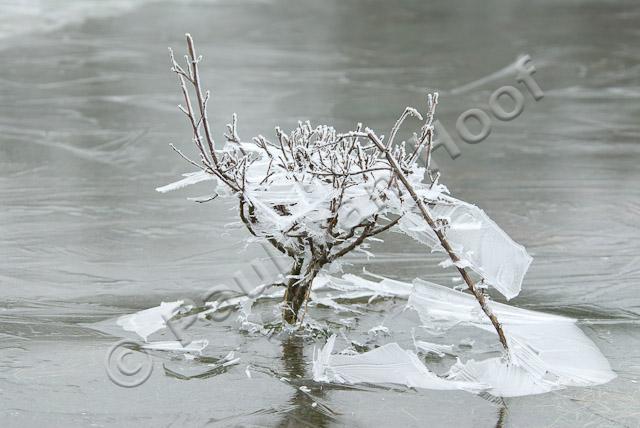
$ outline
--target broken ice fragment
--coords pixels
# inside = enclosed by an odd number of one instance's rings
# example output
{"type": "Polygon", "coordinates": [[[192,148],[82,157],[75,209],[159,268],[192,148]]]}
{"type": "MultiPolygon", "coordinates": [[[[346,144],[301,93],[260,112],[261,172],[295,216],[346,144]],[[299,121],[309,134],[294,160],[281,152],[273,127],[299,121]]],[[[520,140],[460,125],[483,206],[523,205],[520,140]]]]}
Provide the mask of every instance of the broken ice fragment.
{"type": "Polygon", "coordinates": [[[414,344],[417,349],[422,351],[426,353],[431,353],[441,357],[445,356],[446,353],[450,354],[453,349],[453,345],[443,345],[425,341],[419,340],[414,340],[414,344]]]}
{"type": "Polygon", "coordinates": [[[189,343],[184,345],[178,341],[166,341],[152,342],[142,345],[142,348],[146,349],[155,350],[169,351],[184,352],[192,352],[196,353],[201,354],[204,349],[208,346],[208,342],[205,338],[200,340],[194,340],[189,343]]]}
{"type": "Polygon", "coordinates": [[[483,390],[483,386],[475,382],[449,380],[441,378],[429,371],[416,355],[411,351],[402,349],[397,343],[391,343],[367,352],[356,355],[349,355],[331,354],[335,344],[336,335],[332,335],[319,353],[314,350],[313,367],[313,377],[315,381],[354,384],[362,383],[385,384],[398,384],[412,387],[429,389],[446,390],[462,389],[474,391],[483,390]]]}
{"type": "Polygon", "coordinates": [[[483,383],[489,386],[487,392],[495,396],[506,397],[510,397],[539,394],[549,392],[564,387],[557,382],[540,377],[533,376],[523,368],[511,363],[509,363],[500,358],[490,358],[482,361],[470,360],[463,364],[459,360],[455,365],[451,367],[448,378],[453,380],[475,382],[483,383]]]}
{"type": "Polygon", "coordinates": [[[372,327],[368,332],[370,335],[374,335],[383,334],[388,335],[389,333],[389,328],[385,326],[381,325],[377,325],[379,326],[372,327]]]}
{"type": "MultiPolygon", "coordinates": [[[[515,242],[478,207],[447,196],[445,200],[427,205],[432,217],[441,224],[446,237],[453,250],[460,259],[459,266],[471,268],[485,279],[485,282],[492,286],[509,300],[520,293],[522,281],[532,260],[523,247],[515,242]]],[[[399,223],[400,230],[433,250],[443,251],[437,236],[421,216],[415,206],[402,217],[399,223]]]]}
{"type": "MultiPolygon", "coordinates": [[[[616,377],[608,362],[595,345],[577,326],[575,319],[522,309],[492,301],[492,309],[502,324],[510,349],[510,362],[499,358],[476,362],[470,361],[465,364],[458,364],[452,372],[452,378],[459,380],[474,380],[480,383],[490,385],[494,393],[504,396],[525,395],[549,391],[566,386],[589,386],[605,383],[616,377]]],[[[460,324],[470,325],[496,334],[489,320],[479,312],[477,303],[472,296],[435,284],[415,279],[415,289],[409,299],[407,306],[416,310],[424,326],[438,324],[448,327],[460,324]]]]}
{"type": "Polygon", "coordinates": [[[184,178],[178,181],[171,183],[167,185],[156,188],[156,192],[165,193],[171,191],[180,189],[188,186],[194,184],[204,181],[213,180],[217,180],[214,176],[203,171],[194,172],[183,174],[184,178]]]}
{"type": "Polygon", "coordinates": [[[370,301],[377,297],[402,297],[407,298],[411,293],[413,288],[412,284],[381,277],[381,281],[377,282],[364,279],[352,274],[346,274],[340,279],[334,277],[326,276],[329,280],[323,283],[328,287],[344,292],[341,294],[332,298],[337,299],[343,299],[347,300],[368,297],[370,301]]]}
{"type": "Polygon", "coordinates": [[[136,333],[146,342],[150,335],[166,326],[166,320],[170,319],[182,305],[184,302],[182,300],[174,302],[162,302],[160,306],[137,312],[133,314],[121,316],[117,319],[117,324],[127,331],[131,331],[136,333]]]}
{"type": "MultiPolygon", "coordinates": [[[[461,389],[477,391],[481,389],[495,395],[504,397],[544,393],[569,386],[590,386],[605,383],[616,377],[608,362],[595,345],[578,327],[574,319],[522,309],[492,301],[491,308],[503,325],[510,350],[509,358],[491,358],[481,361],[459,362],[451,367],[446,379],[439,378],[429,371],[412,352],[403,350],[396,344],[388,344],[372,351],[354,355],[331,355],[335,338],[329,340],[324,348],[314,356],[314,380],[347,383],[393,383],[433,389],[452,389],[445,381],[463,382],[461,389]],[[424,375],[422,382],[417,380],[424,375]]],[[[409,296],[407,307],[416,310],[423,326],[440,331],[459,325],[466,325],[482,329],[491,334],[496,334],[490,322],[479,308],[476,300],[470,295],[428,282],[415,279],[413,292],[409,296]]],[[[399,295],[404,295],[409,283],[384,279],[377,283],[346,274],[338,285],[343,289],[366,293],[378,293],[391,283],[399,295]]],[[[429,352],[452,353],[452,345],[440,345],[415,340],[416,348],[429,352]]],[[[473,346],[473,340],[460,341],[460,346],[473,346]]]]}

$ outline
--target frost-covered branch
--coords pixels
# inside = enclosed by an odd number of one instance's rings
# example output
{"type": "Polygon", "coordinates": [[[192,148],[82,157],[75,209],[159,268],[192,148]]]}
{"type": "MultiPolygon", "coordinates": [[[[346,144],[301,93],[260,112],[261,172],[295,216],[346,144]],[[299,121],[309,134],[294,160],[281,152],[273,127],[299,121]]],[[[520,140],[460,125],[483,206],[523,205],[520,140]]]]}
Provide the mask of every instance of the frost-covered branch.
{"type": "Polygon", "coordinates": [[[351,130],[339,133],[332,126],[314,126],[306,120],[287,132],[276,126],[273,140],[260,134],[244,142],[238,134],[238,119],[235,113],[226,128],[224,145],[216,148],[207,112],[210,93],[203,88],[199,68],[201,57],[197,56],[192,37],[188,34],[186,64],[182,67],[171,52],[172,69],[177,75],[184,102],[179,108],[187,118],[195,147],[199,155],[199,162],[172,146],[177,153],[198,170],[177,182],[157,189],[163,192],[204,181],[215,181],[215,192],[221,198],[237,198],[238,215],[251,235],[266,242],[291,259],[290,271],[280,285],[286,287],[283,317],[289,323],[297,323],[309,297],[311,285],[319,272],[348,254],[366,245],[367,240],[389,230],[401,231],[435,250],[444,251],[460,273],[485,313],[491,320],[505,349],[507,342],[499,322],[491,312],[486,297],[467,273],[468,267],[509,298],[517,293],[531,258],[477,208],[448,196],[448,190],[432,176],[428,166],[418,164],[419,153],[425,149],[430,160],[434,128],[433,121],[438,98],[436,93],[427,97],[427,110],[423,117],[415,108],[407,107],[394,124],[387,141],[359,123],[351,130]],[[395,142],[399,129],[412,117],[419,118],[421,125],[414,134],[416,143],[411,147],[405,142],[395,142]],[[485,237],[498,246],[503,256],[515,260],[511,264],[478,255],[485,237]],[[477,224],[484,228],[483,234],[465,234],[463,230],[472,230],[477,224]]]}

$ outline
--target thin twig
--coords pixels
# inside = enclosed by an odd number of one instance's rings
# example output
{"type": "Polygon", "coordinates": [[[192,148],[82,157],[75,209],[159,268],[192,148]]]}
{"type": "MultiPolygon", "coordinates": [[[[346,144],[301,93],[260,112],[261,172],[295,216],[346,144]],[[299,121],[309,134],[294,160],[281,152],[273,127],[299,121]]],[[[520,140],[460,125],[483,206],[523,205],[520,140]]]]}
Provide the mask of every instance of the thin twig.
{"type": "Polygon", "coordinates": [[[390,136],[386,146],[388,148],[390,148],[392,144],[399,129],[408,116],[412,116],[416,117],[420,120],[424,120],[421,115],[415,108],[411,107],[406,107],[403,113],[398,119],[390,132],[390,136]]]}
{"type": "Polygon", "coordinates": [[[187,33],[186,35],[191,64],[192,79],[198,102],[199,109],[204,129],[205,135],[213,163],[217,165],[218,162],[215,151],[215,146],[213,138],[212,139],[207,114],[206,103],[203,96],[201,86],[198,68],[199,57],[196,57],[196,53],[193,40],[190,34],[187,33]]]}

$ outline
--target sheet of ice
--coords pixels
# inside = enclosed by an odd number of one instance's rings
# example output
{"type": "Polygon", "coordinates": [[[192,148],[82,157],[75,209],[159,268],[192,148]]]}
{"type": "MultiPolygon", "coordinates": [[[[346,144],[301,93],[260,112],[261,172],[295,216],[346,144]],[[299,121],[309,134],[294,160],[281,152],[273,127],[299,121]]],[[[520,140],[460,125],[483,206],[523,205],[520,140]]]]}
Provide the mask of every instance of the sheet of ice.
{"type": "Polygon", "coordinates": [[[413,289],[413,285],[408,283],[381,277],[379,282],[364,279],[352,274],[344,274],[341,279],[335,277],[327,276],[324,283],[329,288],[344,292],[337,296],[333,297],[347,300],[368,297],[372,300],[377,297],[401,297],[408,298],[413,289]]]}
{"type": "Polygon", "coordinates": [[[217,363],[213,363],[208,365],[211,367],[227,367],[233,365],[240,364],[238,363],[242,360],[241,359],[240,357],[235,357],[235,353],[234,351],[230,351],[226,356],[217,363]]]}
{"type": "Polygon", "coordinates": [[[353,313],[362,314],[362,312],[353,307],[349,306],[343,305],[335,301],[332,296],[319,296],[317,293],[311,292],[310,297],[310,301],[314,306],[319,305],[331,308],[339,312],[349,312],[353,313]]]}
{"type": "Polygon", "coordinates": [[[137,312],[133,314],[121,316],[117,319],[117,324],[127,331],[131,331],[137,333],[145,342],[150,335],[166,326],[166,320],[170,319],[183,304],[184,300],[172,302],[162,302],[160,306],[137,312]]]}
{"type": "MultiPolygon", "coordinates": [[[[478,362],[472,361],[454,366],[451,375],[452,379],[465,380],[474,379],[480,383],[491,385],[491,393],[503,396],[526,395],[549,391],[566,386],[589,386],[605,383],[616,377],[607,360],[592,341],[579,329],[574,319],[522,309],[491,301],[491,308],[503,326],[510,349],[510,362],[497,358],[478,362]]],[[[496,335],[491,323],[483,314],[472,296],[432,283],[416,280],[414,291],[409,298],[407,307],[417,310],[422,324],[451,326],[459,324],[472,325],[496,335]]]]}
{"type": "Polygon", "coordinates": [[[229,311],[236,307],[243,308],[248,302],[252,302],[249,306],[245,306],[244,310],[250,310],[252,305],[256,300],[263,299],[281,299],[284,295],[284,289],[280,287],[276,290],[271,292],[265,292],[270,286],[259,285],[246,295],[240,295],[233,297],[222,295],[220,300],[210,301],[204,303],[209,308],[204,311],[198,313],[198,318],[202,319],[219,311],[229,311]]]}
{"type": "Polygon", "coordinates": [[[178,181],[171,183],[167,185],[156,188],[156,191],[163,193],[180,189],[203,181],[216,180],[214,176],[203,171],[194,172],[183,174],[184,178],[178,181]]]}
{"type": "MultiPolygon", "coordinates": [[[[336,302],[337,299],[344,300],[352,300],[366,298],[371,300],[377,297],[401,297],[408,298],[413,288],[412,284],[385,278],[378,282],[367,280],[354,275],[347,274],[339,278],[321,272],[314,280],[312,286],[312,303],[329,307],[339,311],[361,313],[357,309],[336,302]],[[317,294],[320,292],[331,292],[328,294],[317,294]],[[332,293],[338,291],[340,293],[332,293]]],[[[209,309],[197,315],[201,318],[222,310],[228,310],[232,307],[240,307],[248,301],[259,299],[281,299],[285,291],[281,288],[266,293],[266,286],[259,286],[250,293],[254,298],[244,295],[206,303],[209,309]]],[[[251,307],[244,307],[245,311],[251,307]]]]}
{"type": "Polygon", "coordinates": [[[453,345],[445,345],[419,340],[414,340],[414,344],[417,349],[422,351],[426,353],[431,353],[441,357],[445,356],[445,354],[451,354],[453,350],[453,345]]]}
{"type": "MultiPolygon", "coordinates": [[[[510,348],[509,360],[499,357],[479,361],[469,360],[465,362],[458,361],[449,371],[446,379],[483,385],[486,391],[497,396],[517,396],[543,393],[569,386],[591,386],[605,383],[616,377],[608,362],[595,345],[578,327],[575,319],[522,309],[491,301],[491,308],[503,325],[510,348]]],[[[445,329],[461,324],[476,327],[495,335],[494,329],[472,296],[443,286],[419,280],[411,284],[382,278],[379,282],[368,281],[353,275],[346,275],[340,280],[329,277],[327,284],[330,288],[342,290],[344,294],[333,298],[358,294],[362,297],[381,294],[407,297],[407,289],[412,289],[408,296],[408,307],[417,311],[422,324],[426,327],[445,329]]],[[[414,373],[407,366],[410,359],[398,345],[390,344],[369,353],[353,356],[339,355],[331,356],[326,346],[314,360],[314,378],[338,382],[392,383],[407,384],[407,373],[414,373]],[[403,370],[395,371],[391,369],[393,358],[403,370]],[[383,368],[381,375],[372,372],[379,367],[383,368]]],[[[413,340],[417,349],[438,354],[453,353],[452,345],[440,345],[418,340],[413,340]]],[[[408,376],[415,383],[415,377],[408,376]]],[[[423,369],[414,369],[421,373],[423,369]]]]}
{"type": "MultiPolygon", "coordinates": [[[[509,300],[520,293],[522,281],[532,260],[523,247],[515,242],[494,222],[480,208],[454,198],[441,196],[441,201],[428,206],[433,218],[448,224],[444,228],[446,236],[454,251],[464,263],[484,278],[486,283],[492,286],[509,300]]],[[[436,251],[444,251],[435,234],[425,222],[414,204],[412,209],[403,216],[399,223],[400,230],[436,251]]]]}
{"type": "Polygon", "coordinates": [[[240,325],[240,331],[251,333],[260,333],[266,335],[270,334],[268,330],[264,328],[264,324],[260,314],[253,314],[253,305],[257,298],[248,298],[239,304],[240,309],[237,320],[240,325]]]}
{"type": "Polygon", "coordinates": [[[516,365],[507,363],[500,358],[491,358],[481,361],[470,360],[465,363],[458,362],[452,366],[448,375],[448,379],[463,381],[476,382],[488,385],[487,392],[495,396],[506,397],[511,397],[540,394],[563,388],[562,384],[537,376],[532,376],[532,374],[523,368],[516,365]]]}
{"type": "Polygon", "coordinates": [[[471,382],[443,379],[431,372],[412,351],[402,349],[397,343],[391,343],[358,355],[348,355],[332,354],[335,343],[336,336],[332,335],[324,346],[318,353],[314,348],[313,367],[313,377],[316,382],[331,382],[351,384],[367,383],[380,384],[398,384],[417,388],[445,390],[463,389],[473,391],[482,391],[483,386],[475,382],[471,382]]]}
{"type": "Polygon", "coordinates": [[[368,334],[373,335],[384,334],[389,335],[389,328],[383,325],[377,325],[379,326],[375,326],[370,329],[369,328],[368,334]]]}
{"type": "Polygon", "coordinates": [[[194,340],[189,343],[184,345],[178,341],[160,341],[147,343],[142,346],[142,348],[152,350],[170,351],[190,353],[196,353],[201,354],[204,349],[208,346],[209,342],[205,339],[198,340],[194,340]]]}
{"type": "Polygon", "coordinates": [[[384,174],[383,180],[370,180],[367,182],[363,182],[358,186],[349,187],[345,193],[345,198],[346,203],[341,206],[338,217],[344,228],[350,228],[359,224],[365,219],[381,211],[385,205],[378,196],[380,190],[384,189],[388,180],[384,174]]]}

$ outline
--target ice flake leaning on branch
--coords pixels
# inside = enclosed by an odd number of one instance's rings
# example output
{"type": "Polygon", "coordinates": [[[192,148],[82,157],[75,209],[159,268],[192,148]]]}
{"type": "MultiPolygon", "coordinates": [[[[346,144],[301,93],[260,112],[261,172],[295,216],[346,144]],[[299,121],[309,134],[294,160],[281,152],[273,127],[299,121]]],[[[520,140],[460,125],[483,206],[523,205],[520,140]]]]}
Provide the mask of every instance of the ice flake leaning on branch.
{"type": "Polygon", "coordinates": [[[195,161],[173,146],[174,150],[189,163],[200,170],[175,183],[157,189],[162,192],[176,189],[205,180],[208,176],[216,180],[216,195],[237,199],[239,217],[251,235],[268,243],[291,259],[290,271],[281,285],[285,288],[283,317],[290,325],[302,320],[313,282],[319,273],[350,252],[356,250],[364,251],[368,240],[394,227],[435,249],[444,251],[491,322],[506,350],[507,344],[499,322],[491,311],[487,298],[466,270],[467,265],[481,276],[484,283],[492,285],[508,297],[516,296],[530,260],[527,254],[477,208],[444,195],[447,191],[429,168],[434,130],[433,123],[438,94],[428,94],[425,117],[414,108],[407,107],[391,129],[387,140],[359,123],[352,131],[340,133],[330,126],[313,126],[308,122],[301,122],[288,133],[276,126],[274,141],[259,135],[247,143],[240,138],[235,113],[227,129],[224,146],[216,145],[207,114],[207,105],[211,95],[202,88],[199,69],[202,58],[196,54],[192,38],[187,34],[188,53],[184,67],[171,55],[172,70],[177,74],[185,105],[180,107],[190,126],[198,157],[195,161]],[[422,124],[414,135],[415,144],[397,143],[395,139],[401,126],[410,117],[418,119],[422,124]],[[418,164],[424,151],[426,166],[418,164]]]}
{"type": "MultiPolygon", "coordinates": [[[[452,247],[463,263],[461,267],[468,267],[483,277],[485,284],[492,286],[509,300],[519,294],[524,276],[532,260],[523,247],[515,242],[487,216],[485,212],[474,205],[443,195],[429,207],[435,219],[441,224],[452,247]]],[[[443,251],[436,235],[432,229],[428,227],[415,209],[401,219],[398,226],[406,234],[436,251],[443,251]]]]}
{"type": "MultiPolygon", "coordinates": [[[[511,362],[498,358],[477,362],[470,361],[465,365],[458,365],[451,378],[458,379],[473,379],[493,386],[495,395],[523,395],[548,391],[566,386],[589,386],[608,382],[616,376],[606,359],[592,341],[577,327],[575,319],[526,310],[498,303],[493,303],[493,310],[501,321],[510,346],[511,362]],[[520,390],[513,388],[514,377],[520,379],[520,390]]],[[[486,319],[477,313],[477,307],[471,296],[428,282],[416,280],[414,293],[409,298],[408,307],[416,309],[423,325],[444,324],[453,325],[461,323],[491,332],[495,331],[486,319]]]]}
{"type": "MultiPolygon", "coordinates": [[[[616,376],[606,359],[595,345],[578,327],[575,319],[523,309],[499,303],[493,301],[492,309],[502,322],[510,349],[511,361],[500,358],[491,359],[492,364],[516,367],[528,373],[529,378],[541,385],[555,389],[565,386],[586,386],[606,383],[616,376]]],[[[423,326],[444,330],[461,324],[478,328],[491,333],[496,333],[490,322],[479,310],[473,296],[433,283],[416,279],[413,284],[381,277],[374,281],[347,274],[340,279],[330,278],[327,283],[340,290],[351,290],[335,297],[340,299],[353,293],[369,296],[377,294],[407,298],[407,308],[416,311],[423,326]]],[[[451,351],[450,347],[415,340],[415,346],[428,352],[434,344],[440,352],[451,351]]],[[[478,374],[478,365],[489,366],[486,360],[458,366],[457,373],[462,378],[462,367],[478,374]]],[[[485,370],[481,383],[492,384],[486,380],[492,370],[485,370]]]]}
{"type": "MultiPolygon", "coordinates": [[[[412,352],[401,349],[397,343],[390,343],[374,350],[357,355],[332,355],[335,338],[330,339],[320,353],[314,356],[314,379],[318,381],[344,383],[391,383],[427,389],[462,389],[474,392],[485,391],[493,395],[505,397],[539,394],[571,386],[591,386],[606,383],[616,377],[608,362],[595,345],[578,327],[574,319],[521,309],[494,302],[493,309],[502,322],[512,358],[496,357],[479,361],[471,360],[454,364],[444,378],[436,377],[412,352]]],[[[496,333],[491,324],[480,312],[472,296],[432,283],[416,280],[406,306],[417,312],[423,325],[443,329],[465,325],[496,333]]],[[[437,354],[452,353],[453,347],[414,340],[414,345],[419,349],[437,354]]],[[[356,289],[373,290],[386,280],[376,283],[350,275],[346,282],[351,281],[356,289]]],[[[393,281],[410,288],[410,284],[393,281]]]]}

